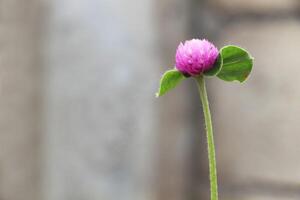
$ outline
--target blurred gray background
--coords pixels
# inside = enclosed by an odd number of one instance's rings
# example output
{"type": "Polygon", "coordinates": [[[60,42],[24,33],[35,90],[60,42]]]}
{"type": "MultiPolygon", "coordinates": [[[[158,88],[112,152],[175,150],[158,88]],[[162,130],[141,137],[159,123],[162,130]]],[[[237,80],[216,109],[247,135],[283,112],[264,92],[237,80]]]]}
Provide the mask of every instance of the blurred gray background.
{"type": "Polygon", "coordinates": [[[177,88],[162,98],[157,99],[154,95],[161,75],[164,71],[173,67],[175,50],[180,41],[192,38],[207,38],[221,47],[227,44],[239,45],[249,50],[255,59],[253,71],[248,81],[244,84],[222,82],[215,78],[208,81],[209,93],[215,129],[220,196],[220,200],[300,200],[300,94],[299,80],[300,66],[300,0],[137,0],[0,0],[0,200],[209,200],[208,166],[202,112],[196,87],[192,80],[185,81],[177,88]]]}

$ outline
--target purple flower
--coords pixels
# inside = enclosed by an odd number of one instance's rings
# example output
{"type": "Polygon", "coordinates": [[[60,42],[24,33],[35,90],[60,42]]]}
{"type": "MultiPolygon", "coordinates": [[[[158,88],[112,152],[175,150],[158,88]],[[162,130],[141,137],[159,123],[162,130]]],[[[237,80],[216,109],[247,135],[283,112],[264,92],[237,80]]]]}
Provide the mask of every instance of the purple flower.
{"type": "Polygon", "coordinates": [[[207,70],[213,67],[214,64],[217,59],[218,55],[218,50],[213,44],[206,40],[192,39],[179,44],[176,54],[176,68],[181,72],[186,75],[190,75],[193,76],[198,75],[207,70]]]}

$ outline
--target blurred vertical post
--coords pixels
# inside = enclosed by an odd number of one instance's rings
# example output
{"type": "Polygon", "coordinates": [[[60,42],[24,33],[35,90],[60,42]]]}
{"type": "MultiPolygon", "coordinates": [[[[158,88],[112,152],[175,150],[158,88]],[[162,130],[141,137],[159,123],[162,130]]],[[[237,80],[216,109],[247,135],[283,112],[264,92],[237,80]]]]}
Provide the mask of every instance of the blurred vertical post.
{"type": "Polygon", "coordinates": [[[38,10],[39,2],[34,0],[0,0],[0,133],[0,199],[11,200],[36,200],[40,199],[39,194],[40,189],[38,180],[39,174],[38,153],[40,113],[39,106],[40,66],[39,68],[38,43],[39,39],[38,35],[39,23],[38,24],[39,15],[38,10]]]}
{"type": "MultiPolygon", "coordinates": [[[[157,197],[158,200],[163,200],[167,199],[178,200],[188,199],[191,195],[189,186],[191,181],[190,173],[191,163],[191,148],[193,142],[194,120],[192,119],[195,113],[194,111],[190,94],[193,89],[197,89],[195,85],[192,85],[189,79],[174,90],[157,100],[160,110],[156,112],[159,113],[160,125],[160,130],[157,142],[158,146],[158,165],[156,173],[158,174],[156,187],[158,192],[157,197]]],[[[169,69],[174,67],[175,54],[178,43],[185,40],[189,34],[188,30],[189,24],[189,11],[190,1],[172,0],[156,0],[156,14],[154,19],[157,21],[159,43],[157,45],[160,58],[162,62],[161,69],[161,73],[169,69]]],[[[201,135],[198,132],[197,136],[201,135]]]]}
{"type": "Polygon", "coordinates": [[[115,1],[107,0],[87,0],[83,1],[65,0],[53,0],[47,2],[46,6],[48,15],[44,24],[45,30],[44,55],[45,81],[45,99],[44,103],[45,119],[45,164],[44,191],[45,199],[54,200],[115,200],[144,200],[153,199],[154,155],[155,146],[154,142],[157,135],[157,110],[155,94],[160,76],[159,65],[159,57],[156,51],[156,29],[153,18],[155,13],[152,0],[119,0],[115,1]]]}

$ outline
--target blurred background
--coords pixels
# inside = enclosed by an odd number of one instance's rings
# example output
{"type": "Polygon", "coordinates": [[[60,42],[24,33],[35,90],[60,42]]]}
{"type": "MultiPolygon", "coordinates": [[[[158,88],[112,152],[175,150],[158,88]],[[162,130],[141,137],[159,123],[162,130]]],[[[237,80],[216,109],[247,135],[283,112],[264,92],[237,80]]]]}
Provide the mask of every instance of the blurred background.
{"type": "Polygon", "coordinates": [[[154,97],[162,72],[173,67],[175,50],[180,41],[192,38],[206,38],[214,42],[219,48],[227,44],[239,45],[250,51],[255,60],[252,74],[245,84],[227,83],[215,78],[207,82],[215,131],[220,196],[220,200],[300,200],[300,89],[299,84],[300,62],[300,0],[137,0],[0,0],[0,200],[198,200],[209,199],[208,167],[205,135],[201,108],[196,86],[192,80],[188,80],[162,98],[154,97]]]}

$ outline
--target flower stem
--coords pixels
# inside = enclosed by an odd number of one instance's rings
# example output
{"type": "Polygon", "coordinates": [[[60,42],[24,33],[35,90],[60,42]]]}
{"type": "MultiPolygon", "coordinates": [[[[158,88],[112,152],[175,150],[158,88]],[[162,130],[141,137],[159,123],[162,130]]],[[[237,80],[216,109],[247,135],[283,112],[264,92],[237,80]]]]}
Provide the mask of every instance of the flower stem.
{"type": "Polygon", "coordinates": [[[218,200],[218,195],[217,176],[216,162],[215,153],[215,149],[213,136],[213,132],[211,116],[210,112],[208,99],[206,89],[204,77],[203,75],[199,75],[196,79],[201,100],[203,108],[206,130],[207,137],[208,151],[209,168],[210,188],[211,196],[211,200],[218,200]]]}

